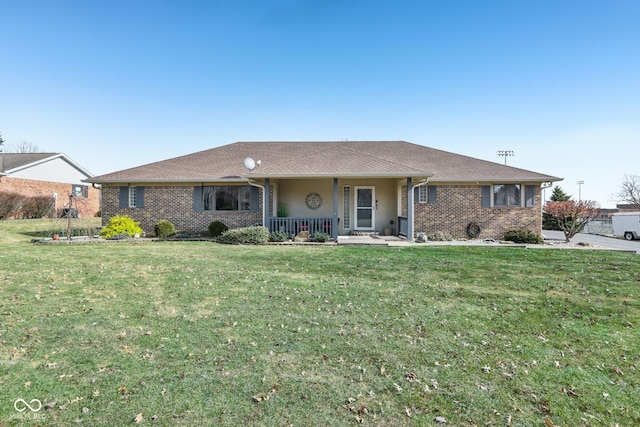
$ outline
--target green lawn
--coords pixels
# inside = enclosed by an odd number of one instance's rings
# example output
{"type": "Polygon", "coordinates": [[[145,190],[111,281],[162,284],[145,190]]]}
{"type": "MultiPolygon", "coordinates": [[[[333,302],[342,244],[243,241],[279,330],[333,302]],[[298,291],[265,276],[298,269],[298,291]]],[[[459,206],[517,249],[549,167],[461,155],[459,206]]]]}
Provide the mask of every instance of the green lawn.
{"type": "Polygon", "coordinates": [[[203,242],[116,242],[96,244],[28,244],[34,231],[47,232],[47,223],[35,222],[0,222],[0,425],[135,425],[266,425],[271,426],[378,425],[445,425],[577,426],[627,426],[640,424],[640,268],[638,255],[614,252],[486,247],[438,247],[232,246],[203,242]],[[14,401],[37,399],[51,409],[16,411],[14,401]]]}

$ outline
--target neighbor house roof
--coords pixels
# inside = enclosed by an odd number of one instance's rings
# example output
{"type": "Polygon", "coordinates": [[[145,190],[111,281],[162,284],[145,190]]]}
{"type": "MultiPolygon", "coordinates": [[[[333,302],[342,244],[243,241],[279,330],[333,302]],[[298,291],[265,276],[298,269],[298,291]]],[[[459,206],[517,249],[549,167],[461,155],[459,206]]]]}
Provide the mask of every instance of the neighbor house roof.
{"type": "Polygon", "coordinates": [[[245,181],[249,179],[274,178],[369,177],[399,177],[429,178],[431,182],[537,182],[558,181],[562,178],[551,176],[402,141],[339,141],[335,142],[239,142],[187,155],[94,177],[86,181],[97,183],[135,183],[245,181]],[[249,157],[261,163],[252,172],[243,167],[243,159],[249,157]]]}
{"type": "Polygon", "coordinates": [[[0,175],[7,175],[41,164],[57,159],[62,159],[74,167],[88,177],[92,177],[92,174],[63,153],[0,153],[0,175]]]}

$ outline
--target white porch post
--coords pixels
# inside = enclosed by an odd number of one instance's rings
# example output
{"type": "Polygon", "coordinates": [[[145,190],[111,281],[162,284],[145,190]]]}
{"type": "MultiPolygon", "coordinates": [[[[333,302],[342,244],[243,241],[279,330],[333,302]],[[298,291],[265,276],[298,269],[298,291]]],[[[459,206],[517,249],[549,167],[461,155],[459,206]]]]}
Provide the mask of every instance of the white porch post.
{"type": "Polygon", "coordinates": [[[336,239],[338,232],[338,179],[334,177],[333,184],[333,213],[331,231],[331,238],[336,239]]]}
{"type": "Polygon", "coordinates": [[[412,178],[408,176],[407,181],[407,241],[413,241],[414,235],[414,195],[412,182],[412,178]]]}
{"type": "Polygon", "coordinates": [[[270,206],[270,182],[269,178],[265,178],[264,184],[263,205],[263,226],[267,227],[270,233],[272,231],[270,225],[269,204],[270,206]]]}

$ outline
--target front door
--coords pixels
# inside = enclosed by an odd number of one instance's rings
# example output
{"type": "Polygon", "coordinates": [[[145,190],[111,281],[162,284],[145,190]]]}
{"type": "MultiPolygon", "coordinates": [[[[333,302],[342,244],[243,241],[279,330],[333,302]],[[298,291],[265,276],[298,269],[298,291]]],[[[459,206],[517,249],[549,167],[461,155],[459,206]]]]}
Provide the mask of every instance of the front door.
{"type": "Polygon", "coordinates": [[[355,212],[354,216],[356,221],[354,229],[357,230],[370,230],[374,229],[375,223],[375,187],[371,186],[365,187],[355,187],[355,204],[354,202],[355,212]]]}

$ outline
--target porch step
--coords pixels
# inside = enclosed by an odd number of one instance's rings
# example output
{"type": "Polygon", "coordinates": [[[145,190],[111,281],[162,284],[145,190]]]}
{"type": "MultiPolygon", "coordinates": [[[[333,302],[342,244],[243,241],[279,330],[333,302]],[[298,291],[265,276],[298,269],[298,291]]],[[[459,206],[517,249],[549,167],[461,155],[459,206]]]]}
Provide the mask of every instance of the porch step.
{"type": "Polygon", "coordinates": [[[389,243],[386,241],[378,238],[370,233],[370,234],[361,235],[339,236],[338,235],[337,242],[338,245],[348,245],[381,246],[389,246],[389,243]]]}
{"type": "Polygon", "coordinates": [[[351,231],[350,235],[353,236],[378,236],[380,232],[376,231],[351,231]]]}

